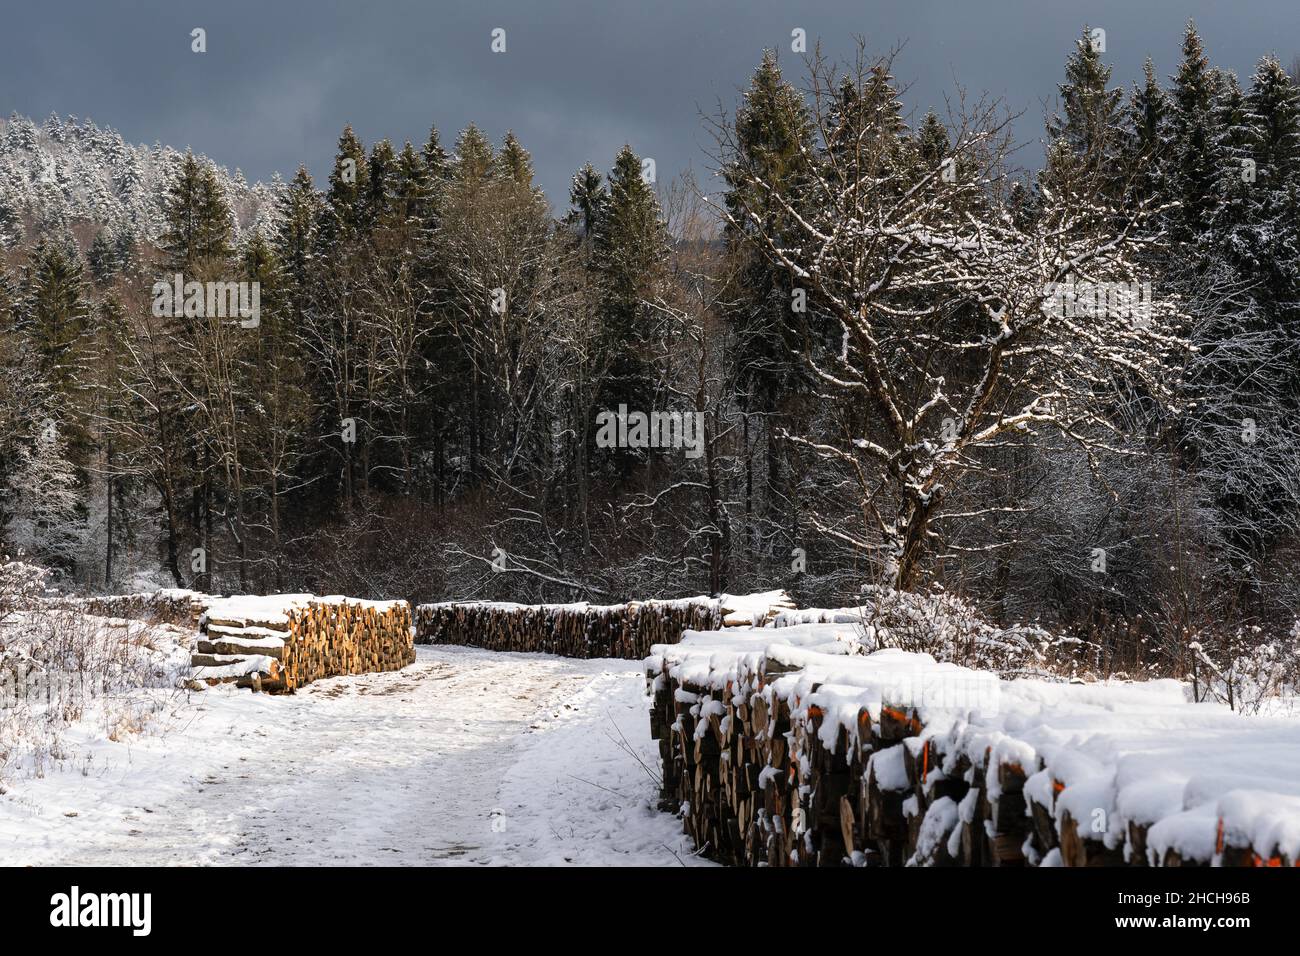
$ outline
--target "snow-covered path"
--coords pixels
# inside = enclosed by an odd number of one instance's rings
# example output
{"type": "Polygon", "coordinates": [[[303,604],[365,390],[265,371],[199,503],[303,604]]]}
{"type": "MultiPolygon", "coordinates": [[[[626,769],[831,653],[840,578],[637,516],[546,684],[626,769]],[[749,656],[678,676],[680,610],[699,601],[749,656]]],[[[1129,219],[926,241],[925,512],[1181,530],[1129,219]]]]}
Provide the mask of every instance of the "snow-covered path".
{"type": "Polygon", "coordinates": [[[87,765],[16,782],[0,803],[0,862],[8,864],[218,864],[256,865],[609,864],[674,865],[692,863],[675,819],[652,810],[655,748],[648,738],[640,669],[636,662],[571,660],[540,655],[498,654],[459,647],[421,647],[415,664],[399,672],[320,681],[292,697],[270,697],[223,688],[200,694],[143,735],[115,745],[88,732],[81,748],[92,756],[87,765]]]}

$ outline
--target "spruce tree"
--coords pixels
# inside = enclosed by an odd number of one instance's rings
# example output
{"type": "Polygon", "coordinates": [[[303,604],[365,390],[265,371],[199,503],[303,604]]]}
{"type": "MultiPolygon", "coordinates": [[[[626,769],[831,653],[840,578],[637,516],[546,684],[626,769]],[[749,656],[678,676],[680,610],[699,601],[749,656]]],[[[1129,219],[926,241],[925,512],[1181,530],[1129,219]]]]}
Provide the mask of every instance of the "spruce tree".
{"type": "Polygon", "coordinates": [[[643,175],[641,160],[627,144],[619,152],[609,176],[609,200],[595,236],[596,259],[601,281],[601,315],[607,347],[613,356],[606,398],[611,408],[621,403],[648,412],[654,407],[656,378],[652,355],[654,345],[653,310],[646,305],[652,295],[668,241],[658,199],[643,175]]]}
{"type": "Polygon", "coordinates": [[[321,222],[321,240],[327,246],[357,238],[363,233],[367,215],[367,204],[370,194],[368,162],[363,144],[348,124],[340,137],[326,195],[326,213],[321,222]]]}
{"type": "Polygon", "coordinates": [[[1128,186],[1126,200],[1130,206],[1157,203],[1167,197],[1168,185],[1166,181],[1169,144],[1168,119],[1168,97],[1159,82],[1151,59],[1146,58],[1142,85],[1134,85],[1126,107],[1122,154],[1122,166],[1128,186]]]}
{"type": "Polygon", "coordinates": [[[569,197],[572,209],[567,219],[576,229],[580,238],[586,241],[593,236],[604,212],[608,199],[608,193],[605,187],[602,176],[590,162],[575,173],[571,181],[569,197]]]}
{"type": "Polygon", "coordinates": [[[500,175],[527,189],[533,189],[533,168],[531,156],[511,131],[507,131],[500,150],[495,157],[496,168],[500,175]]]}
{"type": "Polygon", "coordinates": [[[397,159],[392,196],[392,221],[403,230],[405,238],[411,239],[430,226],[433,212],[434,191],[431,174],[425,161],[408,140],[397,159]]]}
{"type": "Polygon", "coordinates": [[[373,145],[368,163],[368,188],[365,204],[364,220],[367,225],[372,226],[388,219],[391,211],[398,180],[397,159],[391,143],[386,139],[381,139],[373,145]]]}
{"type": "Polygon", "coordinates": [[[1176,239],[1191,241],[1199,234],[1201,225],[1213,216],[1222,164],[1216,150],[1217,132],[1215,126],[1214,103],[1218,80],[1215,72],[1210,66],[1195,25],[1190,22],[1184,35],[1182,61],[1172,81],[1170,104],[1170,151],[1169,160],[1171,197],[1182,204],[1174,217],[1176,239]]]}
{"type": "Polygon", "coordinates": [[[1048,131],[1051,139],[1064,139],[1076,156],[1084,158],[1086,165],[1114,176],[1115,160],[1120,145],[1123,91],[1121,87],[1110,88],[1111,69],[1103,63],[1100,52],[1092,40],[1090,29],[1086,25],[1074,50],[1067,59],[1064,82],[1057,86],[1062,112],[1048,122],[1048,131]]]}
{"type": "Polygon", "coordinates": [[[324,209],[324,205],[306,168],[300,166],[293,180],[280,198],[280,222],[274,242],[275,253],[283,272],[283,292],[285,309],[296,325],[301,326],[311,292],[311,271],[315,263],[317,231],[324,209]]]}
{"type": "Polygon", "coordinates": [[[494,152],[490,142],[476,125],[470,124],[461,133],[456,142],[454,168],[454,176],[462,186],[472,188],[487,178],[494,170],[494,152]]]}
{"type": "Polygon", "coordinates": [[[771,264],[753,248],[749,241],[754,230],[779,233],[785,230],[786,204],[796,204],[809,179],[812,123],[803,99],[783,78],[774,53],[766,50],[735,118],[734,151],[723,170],[728,187],[724,200],[732,218],[725,231],[729,247],[744,260],[733,298],[737,306],[728,315],[737,343],[733,356],[745,406],[755,411],[774,411],[777,398],[799,378],[799,365],[791,354],[803,316],[794,312],[793,291],[788,272],[771,264]],[[755,183],[778,183],[775,196],[755,183]]]}
{"type": "Polygon", "coordinates": [[[60,408],[65,411],[75,404],[75,395],[81,385],[81,348],[89,329],[89,307],[84,269],[74,250],[64,244],[41,239],[32,251],[25,274],[23,294],[24,330],[40,364],[41,373],[60,400],[60,408]]]}
{"type": "Polygon", "coordinates": [[[106,228],[97,232],[87,255],[87,261],[92,275],[97,283],[102,285],[108,282],[118,269],[115,244],[110,240],[106,228]]]}

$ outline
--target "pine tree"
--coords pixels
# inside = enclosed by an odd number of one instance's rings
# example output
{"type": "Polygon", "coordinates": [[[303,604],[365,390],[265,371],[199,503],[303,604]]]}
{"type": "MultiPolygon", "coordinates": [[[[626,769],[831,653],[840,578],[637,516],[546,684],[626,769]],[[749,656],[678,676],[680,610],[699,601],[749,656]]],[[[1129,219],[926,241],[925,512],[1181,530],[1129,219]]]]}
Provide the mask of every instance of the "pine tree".
{"type": "Polygon", "coordinates": [[[1285,71],[1275,56],[1265,56],[1258,64],[1246,101],[1246,110],[1252,133],[1251,146],[1261,179],[1271,192],[1281,192],[1300,178],[1300,87],[1285,71]]]}
{"type": "Polygon", "coordinates": [[[363,144],[348,124],[340,137],[325,199],[327,213],[321,221],[321,241],[327,246],[357,238],[363,233],[366,224],[367,204],[370,193],[368,162],[363,144]]]}
{"type": "Polygon", "coordinates": [[[1168,117],[1168,97],[1159,82],[1151,58],[1146,58],[1142,86],[1135,85],[1127,103],[1121,165],[1129,185],[1126,199],[1130,207],[1143,203],[1154,203],[1164,199],[1168,191],[1166,166],[1169,148],[1168,117]]]}
{"type": "Polygon", "coordinates": [[[1176,238],[1189,242],[1199,233],[1201,225],[1213,216],[1222,164],[1216,150],[1214,103],[1218,79],[1210,66],[1194,24],[1189,23],[1184,36],[1182,60],[1173,81],[1170,108],[1170,151],[1169,160],[1171,196],[1182,204],[1174,218],[1176,238]]]}
{"type": "MultiPolygon", "coordinates": [[[[601,332],[609,369],[597,400],[610,409],[623,405],[648,412],[654,408],[657,396],[655,312],[646,304],[653,298],[668,240],[657,197],[643,174],[641,161],[627,144],[619,152],[608,178],[610,195],[595,235],[594,260],[599,282],[601,332]]],[[[636,454],[619,453],[614,456],[624,471],[637,459],[636,454]]]]}
{"type": "Polygon", "coordinates": [[[533,167],[531,157],[516,137],[512,131],[507,131],[500,150],[495,157],[495,165],[499,174],[528,189],[533,189],[533,167]]]}
{"type": "MultiPolygon", "coordinates": [[[[789,353],[797,337],[793,332],[802,317],[794,313],[791,281],[786,270],[773,266],[750,245],[751,232],[778,233],[785,231],[786,204],[794,204],[807,184],[812,127],[807,108],[798,92],[783,80],[775,54],[766,50],[735,118],[735,150],[723,170],[728,189],[724,199],[734,221],[745,224],[743,228],[728,225],[726,236],[732,250],[746,259],[733,297],[737,305],[729,317],[737,343],[734,356],[738,381],[748,398],[741,400],[757,411],[773,411],[776,397],[794,384],[800,366],[789,353]],[[776,196],[755,185],[760,183],[777,183],[776,196]]],[[[845,89],[844,96],[854,100],[857,94],[845,89]]]]}
{"type": "Polygon", "coordinates": [[[916,147],[918,157],[924,169],[933,170],[940,167],[944,159],[948,157],[951,145],[947,129],[934,111],[930,110],[926,113],[916,134],[916,147]]]}
{"type": "Polygon", "coordinates": [[[406,240],[411,242],[424,230],[432,225],[434,190],[431,175],[424,159],[415,150],[411,143],[407,142],[397,159],[392,201],[392,221],[401,229],[406,240]]]}
{"type": "Polygon", "coordinates": [[[41,239],[33,250],[25,273],[23,297],[24,328],[40,364],[41,373],[59,399],[61,408],[67,412],[76,404],[76,394],[80,387],[81,347],[88,329],[89,309],[84,269],[74,249],[62,244],[41,239]]]}
{"type": "Polygon", "coordinates": [[[1089,167],[1113,173],[1115,159],[1120,145],[1123,90],[1119,87],[1109,88],[1111,69],[1102,62],[1100,51],[1092,40],[1090,29],[1086,25],[1066,63],[1066,80],[1057,87],[1063,113],[1053,117],[1047,125],[1050,139],[1064,139],[1074,153],[1089,167]]]}
{"type": "Polygon", "coordinates": [[[476,125],[470,124],[461,133],[456,142],[454,169],[455,178],[464,186],[474,186],[489,176],[494,168],[494,153],[490,142],[476,125]]]}
{"type": "Polygon", "coordinates": [[[392,205],[397,187],[397,159],[391,143],[386,139],[381,139],[373,145],[368,163],[368,192],[366,197],[364,219],[366,225],[373,225],[387,220],[392,210],[392,205]]]}
{"type": "MultiPolygon", "coordinates": [[[[1258,297],[1292,348],[1300,347],[1300,90],[1273,56],[1260,60],[1244,103],[1247,148],[1255,163],[1256,181],[1248,187],[1249,216],[1254,228],[1251,278],[1256,282],[1258,297]]],[[[1300,372],[1293,371],[1288,379],[1292,395],[1300,405],[1300,372]]]]}
{"type": "Polygon", "coordinates": [[[429,214],[427,228],[433,229],[437,226],[445,199],[447,183],[452,173],[452,161],[440,142],[440,137],[436,127],[431,127],[428,138],[421,152],[426,172],[429,191],[429,214]]]}
{"type": "Polygon", "coordinates": [[[118,267],[115,244],[110,240],[106,229],[101,229],[95,236],[90,249],[87,254],[87,261],[95,281],[102,285],[108,282],[117,271],[118,267]]]}
{"type": "Polygon", "coordinates": [[[450,158],[445,150],[441,145],[440,136],[436,127],[431,127],[430,132],[422,151],[422,157],[432,181],[445,180],[450,170],[451,163],[450,158]]]}
{"type": "Polygon", "coordinates": [[[310,275],[316,260],[317,230],[325,207],[306,168],[300,166],[292,182],[282,195],[280,202],[280,222],[274,242],[275,253],[283,272],[285,307],[294,324],[301,327],[311,289],[310,275]]]}
{"type": "Polygon", "coordinates": [[[185,274],[213,268],[219,269],[233,254],[233,216],[214,168],[208,164],[202,164],[188,151],[181,161],[175,177],[169,185],[164,205],[165,225],[160,242],[169,270],[185,274]]]}
{"type": "Polygon", "coordinates": [[[576,228],[580,239],[587,240],[594,236],[595,231],[604,213],[608,200],[608,193],[604,185],[603,178],[591,163],[586,163],[572,178],[569,196],[572,208],[567,220],[576,228]]]}
{"type": "Polygon", "coordinates": [[[22,236],[22,228],[16,199],[10,192],[9,187],[5,184],[0,184],[0,250],[12,247],[18,244],[22,236]]]}

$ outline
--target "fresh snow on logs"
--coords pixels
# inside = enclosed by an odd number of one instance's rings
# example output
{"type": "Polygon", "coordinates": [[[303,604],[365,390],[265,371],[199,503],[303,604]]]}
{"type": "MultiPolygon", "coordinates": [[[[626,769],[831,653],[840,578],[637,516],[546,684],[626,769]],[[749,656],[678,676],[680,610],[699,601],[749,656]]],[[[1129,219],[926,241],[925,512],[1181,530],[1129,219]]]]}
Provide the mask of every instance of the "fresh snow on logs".
{"type": "Polygon", "coordinates": [[[195,685],[234,681],[239,685],[273,692],[290,691],[323,677],[399,669],[415,661],[409,606],[406,601],[365,601],[339,596],[316,597],[307,593],[259,596],[237,596],[211,601],[200,622],[201,635],[192,660],[195,685]]]}
{"type": "Polygon", "coordinates": [[[722,595],[719,601],[722,608],[724,626],[729,627],[743,626],[747,627],[756,626],[760,627],[770,625],[779,612],[796,609],[796,605],[786,592],[780,589],[744,595],[722,595]]]}
{"type": "Polygon", "coordinates": [[[416,643],[469,645],[498,651],[543,652],[569,657],[643,659],[653,645],[676,642],[687,629],[716,629],[722,624],[719,602],[705,596],[678,600],[635,602],[619,605],[599,606],[583,603],[560,605],[526,605],[492,602],[450,602],[420,605],[416,609],[416,643]]]}
{"type": "Polygon", "coordinates": [[[653,699],[650,725],[663,761],[662,807],[682,815],[685,831],[703,852],[726,863],[760,865],[1299,865],[1300,861],[1300,723],[1292,719],[1242,716],[1216,704],[1191,704],[1179,682],[1079,683],[1000,679],[990,673],[936,662],[930,655],[890,649],[867,653],[855,625],[817,624],[686,633],[680,643],[653,647],[645,663],[653,699]]]}
{"type": "Polygon", "coordinates": [[[783,628],[803,624],[815,624],[826,623],[843,624],[862,623],[869,620],[869,614],[863,608],[803,608],[805,609],[779,610],[773,618],[771,626],[775,628],[783,628]]]}

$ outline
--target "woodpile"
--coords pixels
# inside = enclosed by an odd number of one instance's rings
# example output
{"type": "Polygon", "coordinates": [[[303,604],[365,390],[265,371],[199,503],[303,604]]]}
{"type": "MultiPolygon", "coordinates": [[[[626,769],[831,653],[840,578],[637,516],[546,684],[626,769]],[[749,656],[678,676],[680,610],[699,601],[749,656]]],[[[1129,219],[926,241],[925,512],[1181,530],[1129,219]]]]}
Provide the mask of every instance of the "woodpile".
{"type": "MultiPolygon", "coordinates": [[[[986,732],[961,709],[916,705],[916,675],[887,670],[879,681],[843,685],[855,666],[864,672],[872,657],[839,657],[771,644],[781,633],[753,631],[730,653],[725,642],[734,633],[687,635],[682,646],[654,648],[647,661],[652,736],[659,741],[662,766],[661,809],[681,815],[684,830],[703,854],[732,866],[929,866],[1300,865],[1300,779],[1269,779],[1267,795],[1232,793],[1152,822],[1145,819],[1101,820],[1120,811],[1088,808],[1104,798],[1089,779],[1070,789],[1039,752],[1002,732],[986,732]]],[[[915,666],[951,679],[966,680],[961,669],[926,658],[915,666]]],[[[1221,723],[1234,730],[1244,718],[1224,713],[1221,723]]],[[[1201,766],[1193,750],[1185,763],[1195,772],[1201,766]]],[[[1195,708],[1186,707],[1189,722],[1204,721],[1195,708]]],[[[1061,767],[1079,769],[1078,757],[1062,760],[1061,767]]],[[[1285,727],[1259,747],[1285,738],[1285,727]]]]}
{"type": "Polygon", "coordinates": [[[400,669],[415,661],[409,605],[405,601],[373,602],[340,597],[319,597],[301,594],[227,598],[211,603],[203,617],[192,663],[196,686],[232,682],[239,686],[270,692],[288,692],[324,677],[400,669]]]}
{"type": "Polygon", "coordinates": [[[785,590],[777,590],[741,595],[724,594],[719,600],[723,619],[723,627],[765,627],[772,626],[778,616],[784,612],[793,611],[798,607],[785,590]]]}
{"type": "Polygon", "coordinates": [[[470,645],[496,651],[540,652],[569,657],[643,659],[654,644],[675,643],[685,630],[714,630],[722,623],[718,601],[704,597],[679,600],[637,602],[603,607],[585,604],[553,605],[526,605],[484,602],[451,602],[419,605],[415,611],[417,643],[470,645]]]}
{"type": "Polygon", "coordinates": [[[158,591],[130,594],[58,599],[50,603],[57,607],[65,608],[100,617],[129,619],[181,626],[196,626],[207,606],[218,598],[212,595],[178,589],[163,589],[158,591]]]}

